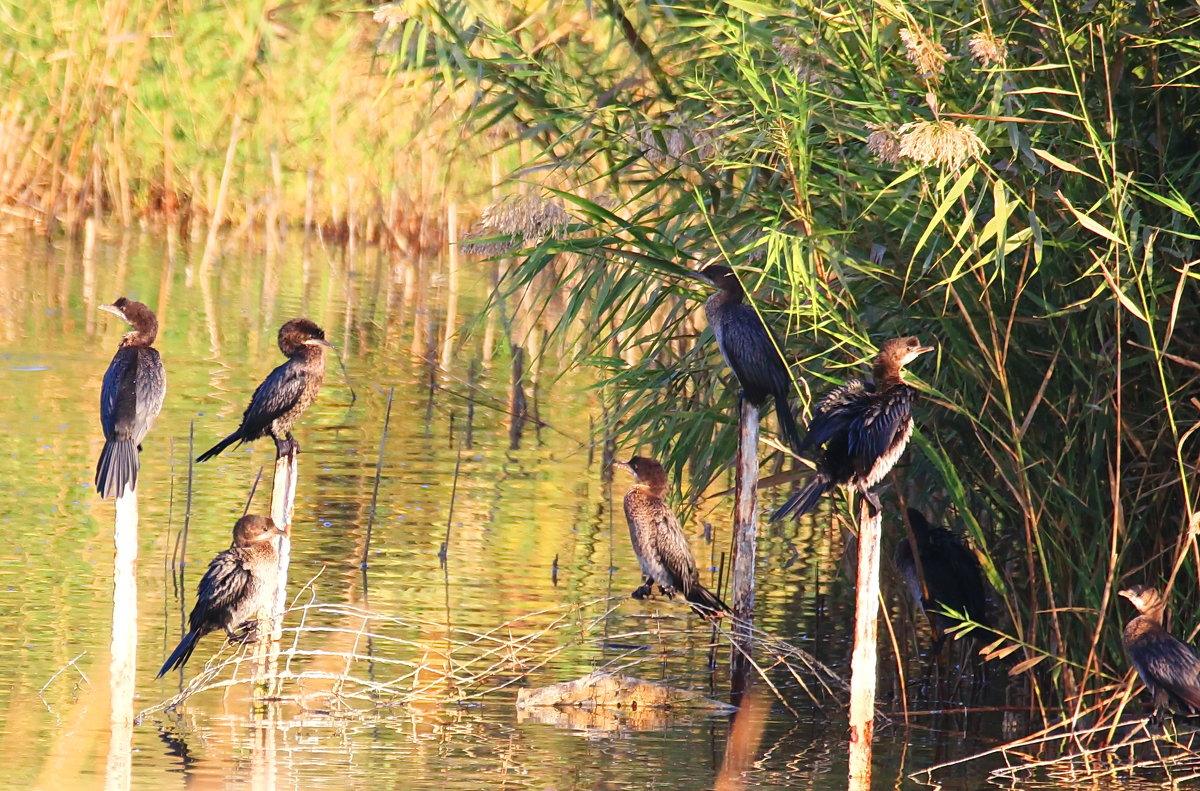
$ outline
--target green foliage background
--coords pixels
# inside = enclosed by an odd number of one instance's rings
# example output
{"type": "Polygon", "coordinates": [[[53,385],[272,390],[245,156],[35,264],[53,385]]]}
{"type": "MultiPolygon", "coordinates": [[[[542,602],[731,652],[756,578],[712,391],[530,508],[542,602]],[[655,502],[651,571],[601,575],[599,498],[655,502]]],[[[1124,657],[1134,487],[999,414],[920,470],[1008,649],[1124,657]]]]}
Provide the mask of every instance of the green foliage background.
{"type": "Polygon", "coordinates": [[[1192,613],[1197,602],[1196,379],[1200,364],[1197,303],[1198,179],[1197,15],[1183,3],[776,2],[536,4],[505,8],[467,1],[396,5],[411,46],[398,54],[400,67],[435,71],[450,90],[476,89],[475,127],[514,126],[528,157],[519,189],[568,208],[576,221],[556,234],[516,237],[525,248],[505,271],[505,283],[544,306],[561,301],[558,342],[605,373],[618,445],[647,445],[698,493],[728,466],[735,440],[731,388],[708,335],[695,339],[700,294],[680,274],[715,258],[734,266],[782,337],[803,402],[857,371],[884,337],[912,333],[939,344],[936,361],[915,366],[926,397],[917,410],[918,432],[901,479],[920,505],[955,515],[982,553],[1005,610],[1036,699],[1048,706],[1086,704],[1124,674],[1115,592],[1127,580],[1173,585],[1178,611],[1192,613]],[[939,121],[943,147],[961,146],[968,127],[987,149],[955,166],[925,165],[909,156],[889,165],[867,151],[871,132],[939,121]],[[945,66],[920,73],[901,34],[944,47],[945,66]],[[1003,41],[1007,54],[997,63],[981,64],[968,44],[979,33],[1003,41]]]}

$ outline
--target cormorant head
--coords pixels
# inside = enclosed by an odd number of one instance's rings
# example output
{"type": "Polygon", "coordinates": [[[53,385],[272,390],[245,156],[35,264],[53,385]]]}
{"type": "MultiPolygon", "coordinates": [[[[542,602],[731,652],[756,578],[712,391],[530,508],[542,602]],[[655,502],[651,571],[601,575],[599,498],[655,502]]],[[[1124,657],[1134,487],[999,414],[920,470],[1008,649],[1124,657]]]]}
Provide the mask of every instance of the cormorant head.
{"type": "Polygon", "coordinates": [[[317,347],[332,348],[331,344],[326,341],[324,331],[314,322],[306,318],[297,318],[287,322],[280,328],[278,336],[278,344],[281,351],[284,355],[290,357],[300,351],[310,347],[317,347]]]}
{"type": "Polygon", "coordinates": [[[244,547],[272,539],[280,535],[285,535],[286,531],[278,528],[270,517],[249,514],[240,518],[235,525],[233,532],[235,546],[244,547]]]}
{"type": "Polygon", "coordinates": [[[921,511],[911,507],[907,509],[907,518],[915,536],[919,537],[929,533],[931,527],[921,511]]]}
{"type": "Polygon", "coordinates": [[[113,314],[121,318],[133,327],[133,331],[127,334],[123,341],[123,345],[151,345],[155,340],[158,329],[158,324],[155,314],[143,303],[121,296],[110,305],[100,305],[99,309],[113,314]]]}
{"type": "Polygon", "coordinates": [[[634,456],[627,462],[616,461],[612,465],[626,469],[634,476],[638,483],[644,484],[654,488],[665,488],[666,482],[666,474],[664,469],[658,461],[646,457],[634,456]]]}
{"type": "Polygon", "coordinates": [[[932,351],[935,347],[922,345],[918,338],[910,336],[891,339],[885,342],[878,353],[876,365],[897,370],[912,361],[921,354],[932,351]]]}
{"type": "Polygon", "coordinates": [[[743,293],[744,291],[735,273],[730,267],[716,264],[710,264],[702,269],[691,273],[694,277],[723,291],[739,293],[743,293]]]}
{"type": "Polygon", "coordinates": [[[1165,607],[1165,603],[1157,589],[1141,584],[1135,584],[1127,589],[1119,591],[1119,595],[1129,599],[1135,607],[1141,614],[1161,617],[1162,612],[1165,607]]]}

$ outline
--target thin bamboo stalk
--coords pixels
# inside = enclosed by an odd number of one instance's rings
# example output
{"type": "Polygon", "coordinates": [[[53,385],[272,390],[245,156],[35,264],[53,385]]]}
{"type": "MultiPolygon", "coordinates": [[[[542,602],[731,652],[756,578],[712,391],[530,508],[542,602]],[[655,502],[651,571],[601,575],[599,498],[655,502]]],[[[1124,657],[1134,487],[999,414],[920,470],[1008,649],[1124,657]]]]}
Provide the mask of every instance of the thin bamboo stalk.
{"type": "Polygon", "coordinates": [[[219,187],[210,222],[200,268],[201,272],[205,272],[211,265],[218,253],[217,237],[224,213],[229,190],[229,184],[231,177],[234,158],[240,130],[241,118],[235,117],[232,125],[219,187]]]}
{"type": "Polygon", "coordinates": [[[457,211],[456,203],[452,200],[447,205],[447,226],[448,244],[447,248],[448,270],[446,293],[446,308],[440,360],[443,367],[448,369],[456,329],[459,292],[459,277],[457,211]]]}
{"type": "Polygon", "coordinates": [[[754,584],[756,559],[757,519],[757,486],[759,471],[757,449],[759,434],[759,410],[747,400],[742,398],[739,427],[739,441],[736,462],[735,499],[733,532],[732,603],[734,618],[733,636],[735,647],[731,662],[731,700],[736,706],[747,690],[753,673],[751,650],[755,596],[754,584]]]}
{"type": "Polygon", "coordinates": [[[877,676],[877,644],[879,601],[879,566],[881,530],[881,514],[866,497],[860,497],[858,514],[859,529],[855,635],[851,664],[850,736],[849,753],[849,791],[867,791],[871,786],[871,764],[877,676]]]}

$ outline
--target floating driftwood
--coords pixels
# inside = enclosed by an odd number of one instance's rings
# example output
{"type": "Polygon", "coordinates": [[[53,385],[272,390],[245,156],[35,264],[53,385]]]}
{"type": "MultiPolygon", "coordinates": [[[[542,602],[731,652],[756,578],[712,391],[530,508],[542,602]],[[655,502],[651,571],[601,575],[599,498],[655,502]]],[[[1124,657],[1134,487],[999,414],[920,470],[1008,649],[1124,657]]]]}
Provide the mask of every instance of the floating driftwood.
{"type": "Polygon", "coordinates": [[[594,672],[582,678],[536,689],[524,688],[519,690],[516,705],[519,710],[540,707],[560,707],[650,709],[697,708],[727,712],[735,711],[734,707],[690,691],[645,681],[629,676],[603,672],[594,672]]]}

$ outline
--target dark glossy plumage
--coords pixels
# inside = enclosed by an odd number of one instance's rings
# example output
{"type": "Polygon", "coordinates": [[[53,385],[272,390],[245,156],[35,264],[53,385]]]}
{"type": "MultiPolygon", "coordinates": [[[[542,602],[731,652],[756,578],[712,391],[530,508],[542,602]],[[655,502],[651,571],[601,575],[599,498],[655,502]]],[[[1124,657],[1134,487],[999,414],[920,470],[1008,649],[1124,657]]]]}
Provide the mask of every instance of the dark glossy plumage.
{"type": "Polygon", "coordinates": [[[800,434],[788,401],[791,385],[787,364],[781,355],[782,346],[766,326],[753,307],[744,303],[744,291],[733,270],[722,265],[711,265],[696,273],[696,277],[716,287],[718,291],[706,300],[705,313],[723,358],[738,380],[744,397],[757,408],[763,406],[769,399],[773,399],[783,438],[790,448],[799,449],[800,434]]]}
{"type": "Polygon", "coordinates": [[[700,583],[695,560],[685,534],[676,517],[663,499],[667,484],[666,473],[657,461],[643,457],[634,457],[628,462],[614,463],[632,472],[637,481],[624,496],[624,507],[632,543],[645,582],[631,594],[639,599],[651,594],[655,583],[669,597],[681,593],[696,613],[704,617],[719,617],[730,610],[724,603],[700,583]]]}
{"type": "Polygon", "coordinates": [[[933,349],[921,345],[916,337],[887,340],[876,357],[874,367],[874,382],[870,384],[855,379],[826,394],[818,403],[800,449],[823,448],[815,473],[809,482],[772,515],[771,520],[775,521],[791,514],[802,515],[812,510],[825,492],[839,485],[851,487],[871,498],[870,491],[893,467],[907,446],[912,430],[911,410],[914,392],[900,377],[902,367],[920,354],[933,349]]]}
{"type": "Polygon", "coordinates": [[[166,387],[165,374],[158,351],[151,347],[159,330],[156,316],[144,304],[122,297],[110,305],[101,305],[101,309],[119,316],[134,328],[125,335],[104,376],[101,394],[101,422],[106,441],[97,463],[95,482],[101,497],[118,497],[128,487],[136,489],[141,445],[159,414],[165,397],[166,387]]]}
{"type": "Polygon", "coordinates": [[[324,340],[324,332],[311,319],[291,319],[280,328],[278,339],[279,347],[288,360],[273,370],[254,392],[238,429],[197,458],[200,463],[217,455],[230,445],[254,440],[269,435],[275,440],[278,456],[299,452],[299,446],[292,435],[292,429],[296,421],[316,398],[325,375],[325,350],[331,346],[324,340]]]}
{"type": "Polygon", "coordinates": [[[944,608],[966,613],[971,620],[985,627],[990,626],[987,610],[987,597],[982,568],[976,556],[961,538],[949,530],[930,526],[923,514],[909,507],[907,514],[917,546],[929,596],[924,598],[908,535],[902,536],[895,546],[893,561],[905,584],[912,601],[929,614],[935,627],[935,654],[942,646],[946,631],[961,622],[937,611],[944,608]]]}
{"type": "Polygon", "coordinates": [[[235,630],[245,622],[256,619],[260,610],[269,610],[275,594],[278,559],[275,539],[283,534],[270,518],[247,514],[237,521],[234,528],[232,547],[214,556],[198,586],[196,602],[189,616],[189,630],[158,672],[157,677],[186,664],[201,637],[220,628],[231,639],[235,639],[235,630]]]}
{"type": "Polygon", "coordinates": [[[1124,630],[1123,642],[1126,653],[1153,698],[1156,712],[1166,708],[1185,715],[1200,714],[1200,656],[1194,648],[1177,639],[1164,630],[1162,622],[1166,604],[1157,590],[1143,585],[1135,585],[1128,589],[1120,591],[1120,595],[1129,599],[1139,611],[1139,615],[1129,621],[1124,630]]]}

